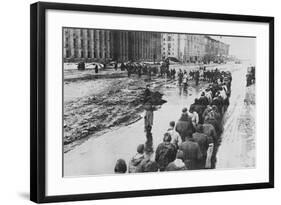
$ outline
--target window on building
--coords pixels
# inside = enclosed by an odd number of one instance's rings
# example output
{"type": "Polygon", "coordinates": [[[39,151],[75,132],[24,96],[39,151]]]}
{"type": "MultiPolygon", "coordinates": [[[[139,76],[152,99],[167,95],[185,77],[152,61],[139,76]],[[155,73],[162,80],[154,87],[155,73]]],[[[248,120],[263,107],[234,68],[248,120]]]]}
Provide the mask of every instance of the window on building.
{"type": "Polygon", "coordinates": [[[69,58],[70,56],[70,50],[66,50],[66,57],[69,58]]]}
{"type": "Polygon", "coordinates": [[[171,36],[168,36],[168,41],[171,41],[171,36]]]}
{"type": "Polygon", "coordinates": [[[168,49],[171,49],[171,45],[172,44],[168,43],[168,49]]]}
{"type": "Polygon", "coordinates": [[[75,50],[75,57],[77,58],[79,55],[79,51],[77,50],[75,50]]]}

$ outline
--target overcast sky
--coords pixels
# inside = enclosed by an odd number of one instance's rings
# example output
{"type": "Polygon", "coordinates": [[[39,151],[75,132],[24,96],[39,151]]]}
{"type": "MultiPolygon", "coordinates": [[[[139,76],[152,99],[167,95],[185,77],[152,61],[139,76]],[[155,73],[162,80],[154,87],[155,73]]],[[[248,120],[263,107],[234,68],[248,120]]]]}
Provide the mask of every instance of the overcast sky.
{"type": "Polygon", "coordinates": [[[249,59],[253,65],[254,63],[255,65],[256,55],[256,38],[242,37],[231,37],[221,36],[223,37],[217,36],[212,36],[213,38],[228,44],[230,45],[229,55],[233,55],[241,59],[249,59]]]}

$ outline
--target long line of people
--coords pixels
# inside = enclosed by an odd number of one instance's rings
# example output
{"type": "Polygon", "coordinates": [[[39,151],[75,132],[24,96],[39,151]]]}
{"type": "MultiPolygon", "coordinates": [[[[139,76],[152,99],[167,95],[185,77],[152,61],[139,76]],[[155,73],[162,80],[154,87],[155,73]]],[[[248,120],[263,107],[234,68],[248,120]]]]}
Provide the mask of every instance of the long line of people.
{"type": "Polygon", "coordinates": [[[190,70],[188,74],[185,69],[179,69],[178,73],[177,74],[178,84],[179,86],[183,85],[185,87],[187,86],[187,82],[190,80],[194,80],[195,81],[195,85],[199,85],[199,81],[203,81],[211,83],[211,82],[218,81],[223,81],[222,76],[223,73],[225,75],[226,72],[222,71],[222,72],[217,69],[219,68],[213,69],[206,69],[206,67],[199,67],[199,70],[198,68],[190,70]]]}
{"type": "MultiPolygon", "coordinates": [[[[184,69],[179,69],[178,73],[175,68],[170,68],[170,64],[169,61],[165,61],[152,64],[151,63],[141,62],[136,62],[130,61],[128,62],[122,62],[120,66],[121,71],[127,71],[128,77],[131,77],[132,74],[136,74],[140,77],[143,75],[147,75],[150,80],[152,76],[162,77],[166,77],[169,79],[178,79],[178,84],[186,86],[189,79],[194,80],[196,85],[198,85],[200,80],[201,81],[212,82],[219,77],[221,73],[217,68],[215,69],[208,69],[204,66],[202,65],[196,68],[189,71],[189,73],[184,69]]],[[[116,62],[114,67],[116,71],[118,69],[118,65],[116,62]]]]}
{"type": "MultiPolygon", "coordinates": [[[[120,66],[121,71],[127,71],[128,77],[131,77],[132,74],[137,74],[140,78],[142,75],[146,75],[150,78],[151,76],[166,77],[170,79],[175,79],[176,77],[176,70],[173,68],[169,68],[169,64],[168,61],[163,61],[165,62],[153,64],[142,62],[122,62],[120,66]]],[[[114,67],[116,71],[118,68],[118,64],[116,63],[114,67]]]]}
{"type": "Polygon", "coordinates": [[[137,147],[137,152],[129,162],[128,169],[125,161],[121,159],[118,160],[114,169],[115,173],[128,173],[150,172],[165,171],[191,170],[204,169],[213,169],[216,165],[216,155],[221,141],[222,125],[222,118],[229,104],[229,99],[231,92],[231,84],[232,78],[230,72],[216,71],[216,78],[214,78],[212,82],[190,106],[189,109],[183,107],[181,117],[177,122],[171,121],[168,128],[163,137],[163,142],[158,145],[154,154],[152,146],[152,136],[151,129],[146,130],[147,142],[137,147]]]}

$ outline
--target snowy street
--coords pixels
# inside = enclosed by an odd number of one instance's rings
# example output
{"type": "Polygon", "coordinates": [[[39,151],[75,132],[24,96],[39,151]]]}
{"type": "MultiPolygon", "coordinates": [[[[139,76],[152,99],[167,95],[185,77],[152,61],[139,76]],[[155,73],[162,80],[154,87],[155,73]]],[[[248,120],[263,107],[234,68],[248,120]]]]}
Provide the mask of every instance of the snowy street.
{"type": "MultiPolygon", "coordinates": [[[[224,116],[223,125],[222,141],[217,154],[217,164],[216,168],[221,169],[247,167],[255,167],[255,147],[254,120],[255,110],[254,93],[255,89],[254,86],[246,87],[246,82],[245,77],[247,70],[247,64],[225,64],[217,67],[224,70],[228,70],[232,72],[232,91],[230,99],[230,105],[224,116]]],[[[95,134],[64,154],[64,176],[74,176],[104,174],[112,174],[115,163],[117,159],[121,158],[128,162],[135,153],[138,145],[144,143],[146,139],[144,131],[143,113],[140,113],[141,118],[135,122],[126,126],[122,126],[114,127],[103,134],[99,134],[98,138],[95,134]]],[[[153,137],[153,145],[154,149],[163,140],[163,135],[167,129],[170,121],[179,119],[183,107],[188,107],[192,104],[194,100],[207,85],[207,83],[200,82],[199,86],[195,86],[194,82],[190,82],[187,93],[180,92],[176,81],[170,81],[160,85],[155,83],[156,90],[164,94],[163,99],[167,101],[161,108],[154,112],[154,123],[152,131],[153,137]]],[[[85,81],[84,86],[88,87],[91,81],[85,81]]],[[[72,85],[67,83],[66,88],[72,85]]],[[[86,89],[87,96],[90,92],[86,89]]],[[[154,89],[152,84],[152,90],[154,89]]]]}

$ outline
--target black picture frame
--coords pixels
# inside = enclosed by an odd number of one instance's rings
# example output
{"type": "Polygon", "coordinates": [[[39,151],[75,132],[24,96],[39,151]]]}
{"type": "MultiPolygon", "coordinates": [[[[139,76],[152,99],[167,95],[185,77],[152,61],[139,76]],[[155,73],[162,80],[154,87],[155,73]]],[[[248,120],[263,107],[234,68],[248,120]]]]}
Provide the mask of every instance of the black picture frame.
{"type": "Polygon", "coordinates": [[[35,202],[39,203],[84,200],[91,200],[117,198],[162,195],[180,194],[204,192],[239,190],[251,189],[274,188],[274,17],[239,15],[182,11],[162,10],[138,8],[115,7],[91,5],[56,3],[39,2],[30,5],[30,199],[35,202]],[[46,196],[46,164],[46,147],[46,130],[45,126],[46,106],[46,83],[45,76],[46,72],[45,63],[46,13],[48,9],[58,10],[114,13],[157,16],[168,17],[174,17],[200,19],[228,20],[237,21],[258,22],[267,23],[269,26],[269,115],[269,181],[261,183],[254,183],[234,185],[234,184],[215,186],[211,186],[184,188],[149,190],[118,192],[96,193],[52,196],[46,196]]]}

